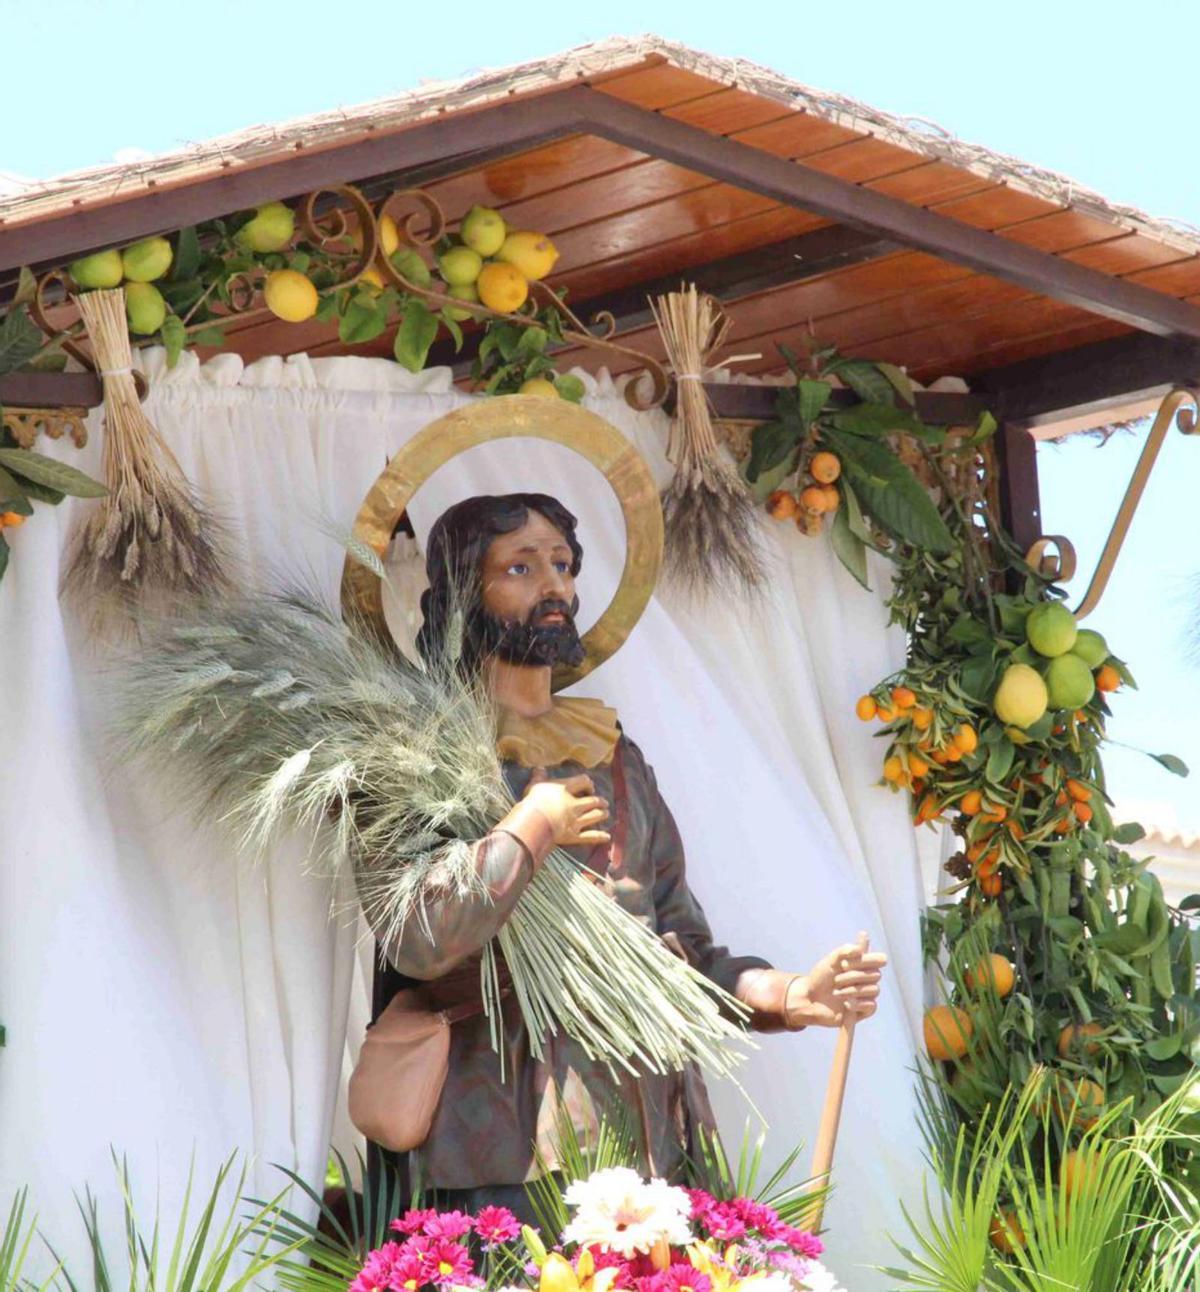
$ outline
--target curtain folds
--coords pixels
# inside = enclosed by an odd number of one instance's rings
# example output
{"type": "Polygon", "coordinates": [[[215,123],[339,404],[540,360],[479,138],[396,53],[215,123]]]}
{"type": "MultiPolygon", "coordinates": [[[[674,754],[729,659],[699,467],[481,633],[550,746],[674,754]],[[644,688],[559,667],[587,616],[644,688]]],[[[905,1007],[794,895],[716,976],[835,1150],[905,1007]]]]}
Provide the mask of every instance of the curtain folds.
{"type": "MultiPolygon", "coordinates": [[[[27,1183],[45,1235],[77,1262],[85,1251],[72,1193],[90,1183],[114,1236],[119,1215],[109,1147],[127,1156],[136,1191],[170,1215],[194,1156],[201,1183],[234,1148],[254,1156],[251,1184],[260,1198],[283,1187],[276,1163],[319,1182],[331,1134],[345,1142],[344,1069],[366,1017],[359,928],[329,911],[348,896],[305,869],[306,840],[290,838],[254,866],[235,858],[217,826],[187,821],[146,770],[116,764],[103,736],[105,647],[87,640],[56,594],[67,539],[83,505],[69,499],[12,534],[13,559],[0,589],[0,703],[9,754],[1,786],[0,1015],[9,1039],[0,1060],[0,1202],[27,1183]]],[[[922,1000],[918,918],[923,899],[914,839],[903,801],[878,788],[879,745],[853,715],[854,698],[903,660],[904,639],[885,623],[886,568],[875,568],[869,595],[840,568],[825,541],[803,539],[791,526],[767,524],[770,588],[751,606],[692,605],[661,589],[625,649],[576,689],[611,703],[652,764],[683,833],[692,883],[720,940],[798,971],[862,928],[893,958],[880,1013],[860,1030],[838,1156],[838,1193],[828,1212],[831,1263],[855,1290],[884,1286],[867,1267],[889,1259],[885,1230],[901,1233],[898,1199],[913,1196],[920,1174],[911,1085],[922,1000]]],[[[152,350],[149,415],[231,529],[241,581],[258,588],[300,573],[336,601],[343,557],[327,522],[348,528],[371,482],[409,435],[464,401],[443,369],[412,376],[390,362],[357,358],[182,361],[169,373],[152,350]]],[[[624,553],[621,514],[602,479],[570,450],[532,440],[475,448],[435,474],[410,508],[419,544],[443,507],[471,493],[528,489],[556,494],[580,517],[582,628],[592,623],[615,589],[624,553]]],[[[740,1141],[749,1097],[769,1122],[767,1157],[778,1159],[800,1137],[812,1144],[834,1037],[811,1032],[765,1039],[747,1064],[742,1086],[714,1092],[727,1140],[740,1141]]],[[[665,482],[665,417],[630,411],[610,381],[588,379],[588,405],[632,438],[665,482]]],[[[40,449],[98,474],[101,431],[96,413],[84,452],[60,441],[40,449]]],[[[411,553],[396,589],[414,585],[411,553]]]]}

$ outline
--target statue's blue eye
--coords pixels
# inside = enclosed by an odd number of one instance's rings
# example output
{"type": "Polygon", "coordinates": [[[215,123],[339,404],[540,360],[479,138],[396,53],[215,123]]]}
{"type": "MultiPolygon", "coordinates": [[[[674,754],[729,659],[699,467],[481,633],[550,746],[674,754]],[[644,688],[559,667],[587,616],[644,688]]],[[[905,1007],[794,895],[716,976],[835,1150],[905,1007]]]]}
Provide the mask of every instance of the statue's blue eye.
{"type": "Polygon", "coordinates": [[[512,574],[519,574],[517,575],[528,573],[529,568],[527,564],[523,563],[515,563],[509,567],[507,573],[512,574]]]}

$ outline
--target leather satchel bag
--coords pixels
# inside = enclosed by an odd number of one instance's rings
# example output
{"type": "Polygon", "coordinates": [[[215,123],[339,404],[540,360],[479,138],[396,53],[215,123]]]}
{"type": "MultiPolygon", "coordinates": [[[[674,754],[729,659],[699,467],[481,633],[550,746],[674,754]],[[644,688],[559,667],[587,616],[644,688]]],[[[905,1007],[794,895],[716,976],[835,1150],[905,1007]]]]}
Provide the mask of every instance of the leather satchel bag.
{"type": "Polygon", "coordinates": [[[430,1007],[421,989],[408,989],[398,992],[373,1024],[368,1027],[348,1088],[348,1108],[352,1123],[372,1142],[392,1151],[407,1151],[419,1147],[427,1139],[448,1072],[451,1023],[480,1009],[469,1004],[439,1011],[430,1007]]]}

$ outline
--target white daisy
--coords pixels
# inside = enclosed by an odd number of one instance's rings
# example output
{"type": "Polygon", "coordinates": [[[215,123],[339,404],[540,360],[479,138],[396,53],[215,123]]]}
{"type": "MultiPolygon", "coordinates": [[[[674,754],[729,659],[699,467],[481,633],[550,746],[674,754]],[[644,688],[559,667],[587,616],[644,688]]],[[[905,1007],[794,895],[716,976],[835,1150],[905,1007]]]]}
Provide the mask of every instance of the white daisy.
{"type": "Polygon", "coordinates": [[[807,1292],[845,1292],[832,1273],[818,1262],[813,1261],[805,1275],[803,1285],[807,1292]]]}
{"type": "Polygon", "coordinates": [[[567,1204],[576,1208],[576,1213],[563,1235],[563,1240],[586,1246],[597,1245],[628,1258],[637,1253],[648,1253],[661,1239],[673,1246],[685,1246],[694,1239],[689,1225],[690,1199],[684,1191],[658,1179],[645,1182],[633,1169],[618,1167],[598,1171],[586,1180],[571,1183],[564,1196],[567,1204]]]}

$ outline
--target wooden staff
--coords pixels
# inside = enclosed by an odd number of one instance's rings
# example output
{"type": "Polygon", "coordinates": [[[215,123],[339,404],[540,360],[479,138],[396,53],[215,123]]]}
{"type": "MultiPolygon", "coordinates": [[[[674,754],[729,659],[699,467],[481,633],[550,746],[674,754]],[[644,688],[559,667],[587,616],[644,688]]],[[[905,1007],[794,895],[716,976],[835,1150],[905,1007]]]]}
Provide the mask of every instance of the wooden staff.
{"type": "MultiPolygon", "coordinates": [[[[828,1184],[842,1111],[857,1018],[853,1012],[847,1011],[846,1017],[839,1031],[826,1091],[824,1104],[816,1138],[810,1176],[816,1188],[828,1184]]],[[[814,1232],[819,1230],[823,1217],[825,1197],[821,1197],[816,1204],[808,1225],[814,1232]]],[[[868,938],[864,933],[859,939],[864,954],[869,946],[868,938]]]]}

